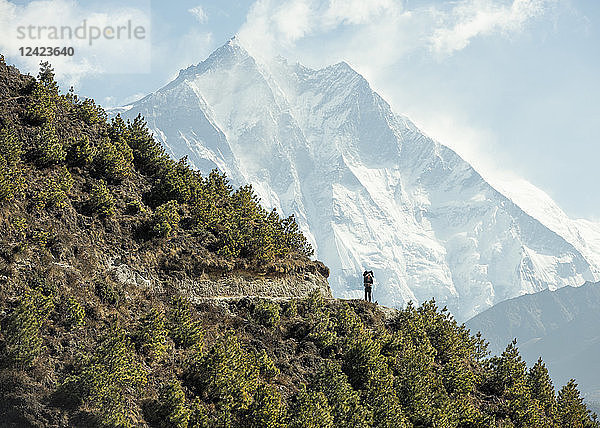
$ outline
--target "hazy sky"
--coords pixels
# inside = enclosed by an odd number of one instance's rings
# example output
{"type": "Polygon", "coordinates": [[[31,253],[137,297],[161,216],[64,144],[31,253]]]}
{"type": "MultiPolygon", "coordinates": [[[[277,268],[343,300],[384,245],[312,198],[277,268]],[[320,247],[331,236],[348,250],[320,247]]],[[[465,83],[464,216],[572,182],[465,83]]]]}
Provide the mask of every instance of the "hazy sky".
{"type": "Polygon", "coordinates": [[[53,60],[61,83],[67,87],[73,83],[77,92],[109,106],[122,105],[155,90],[174,78],[180,69],[199,62],[238,32],[255,55],[269,56],[278,54],[315,68],[345,60],[367,79],[398,113],[406,114],[425,132],[456,150],[486,175],[495,179],[513,176],[524,177],[550,194],[569,215],[600,220],[600,201],[597,190],[600,174],[597,160],[600,154],[600,2],[593,0],[467,0],[445,1],[419,0],[297,0],[144,1],[112,2],[115,11],[108,12],[111,2],[92,0],[81,2],[58,0],[33,2],[0,0],[0,50],[10,62],[35,75],[38,59],[27,61],[18,56],[18,43],[3,35],[15,21],[80,19],[94,13],[98,22],[113,22],[128,13],[148,27],[151,61],[145,61],[147,51],[138,48],[133,54],[97,45],[103,62],[114,66],[110,74],[79,58],[53,60]],[[140,11],[122,11],[123,4],[140,11]],[[147,72],[126,73],[130,70],[147,72]]]}

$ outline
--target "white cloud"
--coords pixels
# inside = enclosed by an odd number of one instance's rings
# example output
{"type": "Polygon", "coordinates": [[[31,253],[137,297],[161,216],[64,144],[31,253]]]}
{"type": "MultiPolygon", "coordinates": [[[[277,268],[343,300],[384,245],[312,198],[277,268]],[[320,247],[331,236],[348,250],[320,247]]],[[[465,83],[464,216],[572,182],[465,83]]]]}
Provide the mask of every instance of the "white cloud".
{"type": "Polygon", "coordinates": [[[433,103],[428,103],[428,107],[420,106],[413,106],[409,114],[411,120],[425,132],[430,137],[441,142],[452,149],[473,166],[488,182],[499,183],[516,178],[516,173],[507,169],[501,152],[495,150],[499,146],[497,137],[488,130],[472,126],[472,121],[457,111],[448,112],[441,108],[436,108],[433,103]]]}
{"type": "Polygon", "coordinates": [[[40,60],[48,60],[54,66],[58,78],[71,84],[75,84],[86,75],[105,73],[142,73],[150,71],[151,48],[150,37],[150,10],[145,1],[129,2],[128,6],[107,8],[99,2],[89,2],[83,3],[70,0],[40,0],[21,5],[4,0],[0,0],[0,50],[21,69],[36,74],[40,60]],[[46,47],[73,47],[74,56],[21,56],[20,47],[46,47]],[[136,27],[141,27],[140,33],[133,35],[136,27]],[[78,38],[77,31],[78,27],[83,38],[78,38]],[[118,31],[117,26],[126,27],[118,31]],[[105,37],[107,33],[112,39],[105,37]],[[73,37],[68,37],[70,31],[73,37]],[[54,34],[52,28],[57,30],[54,34]]]}
{"type": "Polygon", "coordinates": [[[509,5],[503,4],[490,0],[464,0],[455,6],[443,20],[443,26],[435,30],[431,37],[432,50],[438,54],[447,55],[466,48],[474,37],[495,34],[500,34],[506,36],[522,31],[524,26],[533,19],[544,14],[553,1],[549,0],[515,0],[509,5]]]}
{"type": "Polygon", "coordinates": [[[198,28],[192,28],[187,32],[176,40],[169,38],[155,42],[153,48],[153,55],[157,58],[168,58],[170,61],[156,61],[153,71],[161,74],[165,73],[164,85],[177,77],[181,69],[185,69],[192,64],[197,64],[200,58],[206,57],[210,54],[214,47],[213,33],[209,32],[205,32],[198,28]]]}
{"type": "Polygon", "coordinates": [[[397,112],[406,113],[429,135],[452,148],[489,179],[497,183],[516,175],[499,167],[508,163],[499,161],[504,155],[496,135],[487,129],[472,126],[473,120],[462,113],[460,104],[450,102],[443,106],[436,106],[437,98],[427,91],[405,90],[395,74],[399,64],[411,64],[406,60],[414,56],[420,61],[442,61],[461,50],[466,49],[475,38],[492,36],[510,38],[523,32],[534,20],[547,15],[557,0],[491,0],[421,1],[417,7],[411,7],[411,2],[396,0],[257,0],[251,8],[238,34],[243,45],[256,57],[265,61],[278,54],[312,67],[320,67],[344,60],[362,74],[383,97],[394,104],[397,112]]]}
{"type": "Polygon", "coordinates": [[[288,0],[284,1],[264,0],[258,0],[251,7],[244,24],[237,34],[246,47],[253,51],[256,56],[263,57],[268,57],[293,48],[298,41],[313,36],[335,31],[340,27],[369,25],[386,16],[397,16],[402,7],[398,0],[373,0],[366,2],[362,0],[288,0]]]}
{"type": "Polygon", "coordinates": [[[300,0],[292,0],[284,4],[275,10],[272,16],[272,25],[277,34],[283,37],[283,42],[288,43],[293,42],[311,33],[314,29],[316,17],[314,11],[307,2],[300,0]]]}
{"type": "Polygon", "coordinates": [[[495,34],[504,37],[521,32],[529,22],[545,14],[557,0],[489,0],[462,0],[444,3],[431,3],[410,9],[401,0],[287,0],[283,1],[267,0],[257,0],[252,6],[238,34],[244,45],[260,57],[269,57],[280,53],[289,55],[298,50],[298,44],[318,38],[317,54],[333,46],[352,56],[362,55],[369,57],[369,65],[374,59],[380,66],[383,60],[390,64],[412,51],[430,52],[439,58],[450,55],[467,47],[475,37],[495,34]]]}
{"type": "Polygon", "coordinates": [[[197,20],[198,22],[202,24],[207,22],[208,20],[208,16],[201,5],[192,8],[188,10],[197,20]]]}
{"type": "Polygon", "coordinates": [[[352,24],[354,25],[367,23],[374,17],[381,16],[381,14],[401,9],[400,2],[392,0],[373,0],[369,1],[359,0],[330,0],[329,4],[323,17],[323,22],[333,27],[342,24],[352,24]]]}
{"type": "Polygon", "coordinates": [[[124,105],[130,104],[136,102],[148,94],[139,92],[129,95],[122,99],[112,96],[108,96],[103,99],[102,106],[106,109],[117,107],[124,105]]]}
{"type": "Polygon", "coordinates": [[[127,97],[123,100],[124,104],[129,104],[137,101],[147,95],[148,94],[146,94],[142,92],[138,92],[127,97]]]}

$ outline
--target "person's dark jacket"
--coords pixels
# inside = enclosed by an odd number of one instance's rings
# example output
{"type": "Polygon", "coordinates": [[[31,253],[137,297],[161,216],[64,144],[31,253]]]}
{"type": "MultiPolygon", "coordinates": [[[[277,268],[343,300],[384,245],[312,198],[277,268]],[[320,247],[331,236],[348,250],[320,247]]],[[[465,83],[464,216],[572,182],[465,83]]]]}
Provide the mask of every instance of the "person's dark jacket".
{"type": "Polygon", "coordinates": [[[364,282],[364,286],[367,288],[371,288],[373,284],[373,271],[365,271],[363,274],[364,282]]]}

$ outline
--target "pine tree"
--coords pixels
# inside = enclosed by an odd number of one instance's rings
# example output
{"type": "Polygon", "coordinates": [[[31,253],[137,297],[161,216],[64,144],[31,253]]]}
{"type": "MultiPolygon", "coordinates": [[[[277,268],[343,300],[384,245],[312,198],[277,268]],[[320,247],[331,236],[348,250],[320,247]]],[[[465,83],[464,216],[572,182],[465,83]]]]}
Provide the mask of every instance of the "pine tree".
{"type": "Polygon", "coordinates": [[[76,141],[69,146],[67,150],[67,161],[71,166],[75,166],[84,167],[90,165],[94,158],[96,152],[96,148],[92,146],[89,137],[84,135],[76,141]]]}
{"type": "Polygon", "coordinates": [[[94,166],[96,174],[104,178],[109,182],[114,183],[119,183],[131,176],[133,169],[133,154],[131,149],[124,141],[112,141],[108,139],[102,141],[94,158],[94,166]]]}
{"type": "Polygon", "coordinates": [[[167,342],[168,332],[166,328],[166,319],[164,313],[153,307],[141,320],[135,335],[135,341],[142,353],[148,356],[152,359],[159,359],[163,356],[167,349],[167,342]]]}
{"type": "Polygon", "coordinates": [[[158,403],[154,420],[156,418],[157,426],[165,428],[187,428],[191,413],[187,405],[185,394],[180,382],[175,379],[160,387],[158,403]]]}
{"type": "Polygon", "coordinates": [[[302,385],[290,409],[290,413],[289,428],[329,428],[333,427],[334,419],[329,405],[325,396],[322,392],[317,392],[307,389],[305,385],[302,385]]]}
{"type": "Polygon", "coordinates": [[[351,386],[346,375],[342,371],[340,365],[332,361],[326,361],[321,367],[312,383],[311,388],[324,394],[330,406],[333,417],[334,426],[359,427],[368,427],[372,425],[372,416],[370,412],[361,405],[359,395],[351,386]]]}
{"type": "Polygon", "coordinates": [[[191,307],[188,301],[181,297],[177,297],[172,300],[172,306],[168,315],[168,324],[169,334],[177,346],[185,348],[195,347],[201,349],[203,335],[201,327],[198,321],[193,320],[192,316],[191,307]]]}
{"type": "Polygon", "coordinates": [[[181,219],[178,212],[179,206],[178,202],[176,200],[172,200],[157,207],[152,217],[151,222],[152,231],[155,236],[166,238],[172,235],[177,231],[181,219]]]}
{"type": "Polygon", "coordinates": [[[116,210],[116,202],[110,190],[107,186],[105,180],[100,180],[92,184],[88,204],[89,209],[94,213],[102,217],[108,217],[114,215],[116,210]]]}
{"type": "Polygon", "coordinates": [[[72,329],[81,326],[85,324],[85,311],[82,305],[76,300],[72,297],[69,297],[64,304],[64,322],[68,327],[72,329]]]}
{"type": "Polygon", "coordinates": [[[36,304],[35,298],[33,293],[28,293],[21,298],[18,305],[8,319],[4,334],[5,338],[4,345],[4,357],[7,364],[19,367],[26,367],[30,366],[41,352],[43,340],[41,336],[41,327],[43,322],[43,318],[36,304]]]}
{"type": "Polygon", "coordinates": [[[204,400],[215,405],[220,418],[225,425],[230,424],[248,410],[259,385],[259,369],[253,356],[245,351],[241,346],[235,335],[231,333],[225,333],[204,355],[196,354],[196,358],[190,365],[187,376],[196,393],[200,394],[204,400]]]}
{"type": "Polygon", "coordinates": [[[530,368],[527,378],[527,382],[531,391],[532,398],[537,401],[546,418],[550,421],[554,419],[556,407],[556,402],[555,391],[547,369],[541,358],[539,358],[537,362],[530,368]]]}
{"type": "Polygon", "coordinates": [[[259,384],[254,394],[252,402],[244,413],[243,420],[243,426],[251,428],[282,428],[286,427],[285,421],[286,415],[286,409],[282,399],[281,395],[274,386],[262,384],[259,384]]]}
{"type": "Polygon", "coordinates": [[[593,422],[590,416],[590,413],[586,407],[581,396],[574,379],[571,379],[566,385],[562,387],[558,394],[557,403],[556,422],[562,427],[579,428],[599,426],[593,422]]]}
{"type": "Polygon", "coordinates": [[[128,145],[132,148],[134,156],[134,162],[137,168],[145,174],[151,177],[155,177],[170,164],[170,160],[161,144],[156,141],[148,130],[143,118],[139,115],[134,119],[133,123],[128,123],[127,128],[118,114],[111,126],[112,132],[122,135],[126,135],[128,145]]]}
{"type": "Polygon", "coordinates": [[[100,344],[83,360],[78,374],[67,379],[63,388],[76,394],[81,401],[86,403],[98,416],[102,424],[110,426],[132,426],[132,402],[139,394],[148,381],[146,371],[139,361],[132,344],[124,330],[117,326],[111,325],[100,344]]]}
{"type": "Polygon", "coordinates": [[[41,168],[63,164],[66,159],[66,152],[62,143],[57,136],[55,125],[48,123],[42,127],[37,136],[32,149],[31,155],[36,164],[41,168]]]}
{"type": "Polygon", "coordinates": [[[6,159],[4,155],[0,154],[0,204],[6,202],[10,201],[17,197],[24,188],[25,185],[22,174],[18,165],[11,165],[6,159]]]}
{"type": "Polygon", "coordinates": [[[40,63],[40,69],[38,75],[38,81],[44,88],[50,92],[58,94],[58,85],[55,80],[55,75],[54,70],[49,62],[45,61],[40,63]]]}
{"type": "Polygon", "coordinates": [[[58,85],[55,80],[55,76],[54,71],[48,62],[41,62],[37,80],[34,84],[32,95],[32,100],[27,109],[27,116],[30,122],[36,125],[46,124],[50,125],[54,123],[56,116],[57,107],[62,101],[59,95],[58,85]]]}
{"type": "Polygon", "coordinates": [[[539,426],[541,423],[541,416],[539,410],[535,402],[532,398],[527,381],[526,364],[522,359],[516,346],[516,339],[507,346],[507,347],[500,357],[493,357],[489,362],[491,371],[490,376],[487,380],[486,387],[490,389],[493,394],[505,399],[505,411],[509,414],[512,421],[521,425],[526,425],[539,426]]]}

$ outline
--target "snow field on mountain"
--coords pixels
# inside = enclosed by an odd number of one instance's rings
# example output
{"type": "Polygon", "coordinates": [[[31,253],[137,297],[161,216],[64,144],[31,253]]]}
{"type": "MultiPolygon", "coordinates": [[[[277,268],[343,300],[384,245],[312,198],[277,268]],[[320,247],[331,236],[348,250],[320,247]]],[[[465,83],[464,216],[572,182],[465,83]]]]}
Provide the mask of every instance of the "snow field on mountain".
{"type": "Polygon", "coordinates": [[[367,268],[375,271],[374,299],[389,306],[403,306],[408,300],[422,301],[434,297],[462,321],[502,300],[544,289],[578,284],[597,278],[600,264],[600,226],[571,220],[538,188],[523,185],[521,194],[493,187],[455,152],[425,136],[408,118],[395,114],[387,103],[371,89],[367,81],[344,62],[317,71],[278,59],[267,65],[258,63],[234,40],[217,50],[206,61],[182,71],[177,79],[158,91],[124,109],[124,117],[144,115],[151,130],[175,159],[187,155],[191,164],[205,173],[216,167],[227,174],[237,184],[251,183],[265,206],[294,216],[316,250],[316,255],[331,268],[330,286],[337,297],[357,298],[362,296],[362,271],[367,268]]]}

